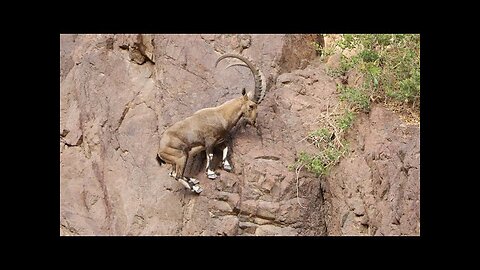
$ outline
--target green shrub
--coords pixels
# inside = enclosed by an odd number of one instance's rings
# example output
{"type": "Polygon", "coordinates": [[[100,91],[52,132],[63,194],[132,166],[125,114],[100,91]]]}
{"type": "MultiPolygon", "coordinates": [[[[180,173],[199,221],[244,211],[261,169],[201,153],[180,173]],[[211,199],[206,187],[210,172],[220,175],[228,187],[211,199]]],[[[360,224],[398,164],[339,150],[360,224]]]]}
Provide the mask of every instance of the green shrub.
{"type": "Polygon", "coordinates": [[[333,143],[329,143],[325,148],[320,151],[315,155],[310,155],[304,152],[300,153],[295,165],[298,169],[300,166],[304,166],[309,172],[313,173],[317,176],[324,176],[328,174],[330,169],[339,162],[342,156],[348,152],[348,147],[346,143],[342,146],[338,147],[333,143]]]}
{"type": "Polygon", "coordinates": [[[354,106],[354,107],[366,112],[369,111],[370,107],[370,99],[369,97],[364,90],[355,88],[356,87],[351,87],[343,85],[341,85],[338,87],[340,91],[340,97],[339,95],[340,100],[348,102],[349,104],[354,106]]]}
{"type": "Polygon", "coordinates": [[[349,128],[352,124],[355,118],[355,116],[353,112],[351,111],[346,111],[342,116],[337,119],[337,124],[341,131],[344,131],[349,128]]]}
{"type": "Polygon", "coordinates": [[[358,49],[358,54],[349,58],[342,56],[338,70],[329,71],[329,75],[334,76],[343,76],[350,70],[354,68],[363,73],[365,80],[364,87],[360,90],[365,92],[366,95],[373,95],[382,99],[392,99],[398,102],[410,104],[413,103],[419,106],[420,92],[420,36],[417,34],[346,34],[338,41],[337,45],[344,50],[347,49],[358,49]]]}
{"type": "Polygon", "coordinates": [[[353,124],[354,113],[349,111],[339,116],[335,122],[336,126],[328,128],[324,127],[310,133],[307,137],[309,142],[317,147],[318,151],[315,155],[310,155],[304,152],[300,153],[294,165],[295,166],[289,166],[291,170],[297,169],[303,166],[310,172],[315,174],[317,177],[327,175],[329,171],[329,169],[338,163],[343,155],[347,153],[348,149],[347,142],[344,141],[338,144],[339,139],[334,137],[340,135],[353,124]],[[335,129],[338,130],[339,134],[335,135],[335,129]]]}
{"type": "MultiPolygon", "coordinates": [[[[406,104],[414,103],[419,109],[420,87],[420,35],[413,34],[344,34],[337,44],[343,50],[353,50],[359,53],[348,57],[342,54],[338,68],[326,70],[328,75],[336,77],[344,77],[350,70],[354,69],[363,74],[363,84],[355,87],[344,85],[338,86],[340,100],[348,105],[346,110],[333,120],[327,119],[328,124],[310,133],[306,139],[318,149],[317,153],[311,155],[304,152],[300,153],[294,165],[289,168],[298,170],[301,166],[318,176],[327,175],[330,169],[339,162],[342,157],[348,152],[348,143],[341,138],[352,125],[357,111],[369,112],[371,104],[371,98],[389,99],[406,104]]],[[[329,55],[333,52],[333,48],[324,49],[314,42],[315,49],[322,52],[322,57],[329,55]]]]}

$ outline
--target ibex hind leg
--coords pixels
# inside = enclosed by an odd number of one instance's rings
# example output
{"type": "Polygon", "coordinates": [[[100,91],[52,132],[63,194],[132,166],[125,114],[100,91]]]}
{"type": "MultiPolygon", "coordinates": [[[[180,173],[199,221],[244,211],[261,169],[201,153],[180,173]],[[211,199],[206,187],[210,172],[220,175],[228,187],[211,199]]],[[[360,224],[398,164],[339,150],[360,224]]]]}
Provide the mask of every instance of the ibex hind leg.
{"type": "Polygon", "coordinates": [[[182,156],[182,152],[178,150],[171,148],[167,148],[157,155],[159,156],[163,159],[165,163],[167,163],[171,165],[171,171],[169,174],[170,177],[176,178],[176,164],[178,156],[182,156]]]}
{"type": "Polygon", "coordinates": [[[196,178],[190,177],[185,177],[184,175],[184,179],[185,179],[190,183],[194,185],[196,185],[200,183],[196,178]]]}
{"type": "MultiPolygon", "coordinates": [[[[195,146],[197,147],[193,147],[188,154],[189,159],[190,158],[194,158],[198,153],[206,149],[202,146],[195,146]]],[[[198,180],[192,177],[185,177],[188,179],[194,184],[198,184],[199,182],[198,180]]]]}
{"type": "Polygon", "coordinates": [[[176,178],[176,165],[172,164],[171,168],[171,172],[169,174],[170,177],[176,178]]]}
{"type": "Polygon", "coordinates": [[[192,179],[184,176],[185,167],[188,159],[188,153],[185,153],[185,154],[178,158],[177,157],[176,164],[176,180],[183,184],[185,187],[198,194],[202,192],[204,190],[197,184],[199,183],[195,178],[192,182],[192,179]]]}
{"type": "Polygon", "coordinates": [[[198,194],[202,192],[203,190],[203,189],[198,183],[196,184],[192,182],[191,182],[190,178],[184,177],[183,178],[179,178],[178,181],[188,189],[198,194]]]}
{"type": "Polygon", "coordinates": [[[161,158],[167,163],[171,164],[171,171],[169,174],[169,176],[173,177],[188,189],[197,193],[198,194],[204,190],[198,185],[200,183],[196,179],[184,177],[183,176],[188,155],[184,155],[183,151],[171,148],[168,148],[163,150],[160,154],[161,158]]]}

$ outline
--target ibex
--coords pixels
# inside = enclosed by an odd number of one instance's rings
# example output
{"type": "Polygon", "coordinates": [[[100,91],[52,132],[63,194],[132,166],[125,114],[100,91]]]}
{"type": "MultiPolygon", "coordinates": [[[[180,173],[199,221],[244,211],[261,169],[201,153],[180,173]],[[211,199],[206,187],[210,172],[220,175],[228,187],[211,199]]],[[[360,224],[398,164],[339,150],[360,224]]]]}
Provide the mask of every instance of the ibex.
{"type": "MultiPolygon", "coordinates": [[[[266,82],[264,77],[260,70],[255,67],[250,60],[243,56],[235,54],[226,54],[219,57],[215,64],[215,68],[222,59],[229,58],[236,58],[244,62],[251,71],[254,77],[255,83],[255,87],[253,92],[246,93],[245,88],[242,89],[242,96],[228,101],[216,107],[202,109],[196,112],[191,116],[174,124],[163,133],[160,143],[157,158],[160,164],[167,163],[172,165],[172,169],[169,175],[173,177],[187,188],[199,194],[203,189],[198,185],[199,181],[191,177],[185,177],[184,173],[188,158],[193,156],[200,152],[205,150],[207,159],[206,168],[206,174],[209,179],[214,179],[218,176],[211,167],[213,156],[213,148],[220,144],[224,144],[223,149],[222,166],[224,170],[231,171],[232,167],[227,159],[228,147],[225,141],[229,132],[237,123],[243,117],[249,125],[255,126],[257,114],[257,105],[263,100],[266,90],[266,82]]],[[[240,64],[234,64],[227,67],[240,64]]]]}

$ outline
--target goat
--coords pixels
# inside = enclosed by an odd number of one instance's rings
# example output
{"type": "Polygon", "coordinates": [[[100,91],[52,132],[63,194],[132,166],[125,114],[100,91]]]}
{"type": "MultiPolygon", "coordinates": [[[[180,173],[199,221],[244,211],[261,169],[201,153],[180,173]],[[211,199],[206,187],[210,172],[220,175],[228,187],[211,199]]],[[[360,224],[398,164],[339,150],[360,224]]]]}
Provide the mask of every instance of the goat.
{"type": "MultiPolygon", "coordinates": [[[[199,194],[203,189],[198,185],[199,181],[191,177],[185,177],[184,173],[188,158],[193,156],[202,151],[206,152],[207,161],[206,168],[206,174],[209,179],[214,179],[218,176],[211,167],[213,156],[213,148],[218,145],[224,143],[229,132],[237,123],[242,117],[252,126],[256,126],[257,106],[265,96],[266,84],[263,75],[260,70],[255,67],[250,60],[243,56],[235,54],[225,54],[216,59],[215,68],[222,59],[229,58],[236,58],[244,62],[251,71],[254,77],[255,83],[254,91],[247,94],[245,88],[242,89],[242,96],[228,101],[216,107],[201,109],[189,117],[174,124],[165,131],[161,137],[157,157],[160,164],[167,163],[172,165],[172,169],[169,175],[173,177],[187,188],[199,194]]],[[[232,167],[227,159],[228,149],[227,143],[223,149],[222,165],[224,170],[231,171],[232,167]]]]}

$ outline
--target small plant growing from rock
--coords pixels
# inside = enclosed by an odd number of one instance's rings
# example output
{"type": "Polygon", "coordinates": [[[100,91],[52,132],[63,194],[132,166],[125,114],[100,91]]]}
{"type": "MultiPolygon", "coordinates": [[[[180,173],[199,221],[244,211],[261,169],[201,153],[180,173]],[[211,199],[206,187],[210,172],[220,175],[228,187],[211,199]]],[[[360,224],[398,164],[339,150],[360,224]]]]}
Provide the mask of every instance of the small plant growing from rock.
{"type": "Polygon", "coordinates": [[[297,177],[300,170],[304,167],[310,172],[314,173],[318,177],[327,175],[330,168],[337,164],[342,156],[348,152],[348,146],[345,140],[342,139],[347,129],[352,125],[354,118],[354,113],[350,111],[346,111],[342,114],[334,113],[321,115],[322,127],[310,133],[304,140],[313,145],[319,150],[316,154],[309,154],[305,152],[300,153],[294,165],[289,168],[296,170],[297,177]],[[333,119],[332,115],[337,116],[333,119]]]}
{"type": "Polygon", "coordinates": [[[357,87],[353,87],[346,85],[338,85],[337,87],[340,93],[339,97],[341,101],[344,101],[348,103],[352,108],[355,111],[360,110],[358,111],[368,112],[370,109],[370,98],[366,92],[365,90],[356,88],[357,87]]]}
{"type": "MultiPolygon", "coordinates": [[[[342,78],[344,84],[347,84],[348,73],[353,70],[358,71],[364,79],[361,87],[356,87],[355,91],[370,98],[373,101],[382,101],[386,103],[390,103],[390,107],[395,107],[398,112],[410,113],[419,122],[420,98],[420,35],[416,34],[346,34],[324,50],[331,50],[338,49],[341,53],[340,62],[337,68],[327,69],[327,74],[333,77],[342,78]]],[[[368,103],[362,102],[361,109],[365,111],[368,109],[368,103]]],[[[351,89],[347,88],[346,91],[350,94],[354,94],[351,89]]],[[[347,87],[354,87],[350,85],[347,87]]]]}

